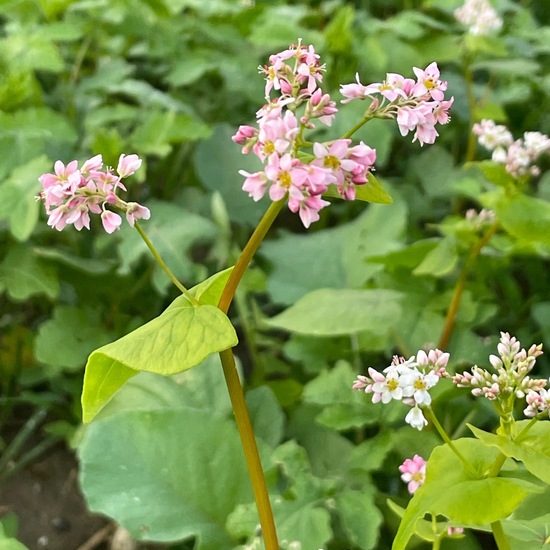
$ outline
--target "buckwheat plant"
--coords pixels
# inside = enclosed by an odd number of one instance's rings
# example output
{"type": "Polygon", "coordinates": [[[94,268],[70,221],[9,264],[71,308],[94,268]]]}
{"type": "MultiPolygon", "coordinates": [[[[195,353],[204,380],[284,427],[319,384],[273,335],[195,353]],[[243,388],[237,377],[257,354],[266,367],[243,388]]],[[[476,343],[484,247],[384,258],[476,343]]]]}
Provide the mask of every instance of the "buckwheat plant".
{"type": "MultiPolygon", "coordinates": [[[[383,82],[362,85],[357,74],[355,83],[341,85],[343,104],[360,99],[367,102],[364,116],[343,135],[321,142],[310,136],[320,124],[329,127],[339,111],[338,101],[322,89],[325,66],[312,45],[305,45],[300,41],[271,56],[260,72],[265,78],[265,102],[257,112],[255,124],[240,126],[233,138],[245,154],[254,154],[258,160],[258,170],[252,173],[242,170],[243,188],[255,202],[267,194],[272,202],[233,267],[216,274],[189,290],[174,276],[136,220],[148,220],[151,214],[146,207],[120,198],[117,193],[126,189],[121,180],[133,174],[142,164],[137,155],[121,155],[117,169],[103,168],[101,154],[91,158],[79,168],[76,160],[66,165],[57,160],[52,174],[45,174],[39,178],[43,188],[38,197],[44,201],[49,225],[60,231],[73,224],[77,230],[90,229],[90,213],[99,215],[106,233],[114,233],[121,227],[123,213],[129,224],[135,227],[158,262],[182,294],[160,316],[120,339],[93,352],[86,366],[82,399],[84,422],[90,422],[128,378],[143,370],[168,376],[196,366],[212,353],[219,353],[243,446],[256,501],[266,550],[279,550],[279,545],[268,493],[250,419],[236,368],[232,349],[237,343],[236,332],[226,315],[244,272],[280,210],[286,205],[308,227],[320,218],[320,211],[330,204],[329,198],[378,202],[392,202],[373,175],[377,151],[362,141],[354,141],[353,137],[359,128],[374,118],[395,120],[403,137],[411,133],[421,146],[434,143],[438,135],[438,127],[447,123],[453,98],[446,99],[447,82],[441,79],[437,64],[433,61],[424,69],[413,67],[414,78],[389,72],[383,82]]],[[[427,423],[421,409],[430,405],[430,389],[444,376],[448,355],[437,351],[421,352],[407,362],[399,360],[382,374],[372,371],[371,378],[362,380],[381,402],[398,398],[411,408],[406,421],[420,430],[427,423]]]]}
{"type": "Polygon", "coordinates": [[[418,455],[406,460],[399,469],[413,499],[404,511],[391,502],[389,506],[403,517],[393,548],[404,548],[413,533],[433,543],[433,548],[438,548],[442,539],[448,536],[461,536],[464,527],[490,526],[499,549],[510,549],[505,530],[514,528],[513,520],[505,520],[528,495],[540,491],[540,482],[550,483],[548,471],[548,448],[549,424],[537,422],[550,417],[550,393],[546,390],[549,380],[532,378],[530,374],[542,352],[542,344],[533,345],[526,351],[516,338],[502,331],[496,354],[489,357],[490,368],[485,369],[475,365],[468,371],[453,375],[452,382],[459,388],[470,388],[473,396],[488,399],[501,419],[495,435],[469,425],[476,438],[452,440],[444,430],[431,405],[432,401],[429,391],[443,378],[449,376],[446,369],[451,356],[436,349],[426,352],[422,350],[408,359],[394,357],[391,364],[381,372],[368,368],[368,376],[358,375],[352,388],[372,395],[372,402],[386,404],[396,399],[411,408],[404,420],[414,428],[421,430],[432,424],[446,444],[435,448],[427,462],[418,455]],[[512,458],[523,466],[515,476],[499,477],[503,469],[511,470],[512,458]],[[426,512],[434,518],[428,533],[422,519],[426,512]],[[446,516],[448,523],[435,522],[436,514],[446,516]],[[519,413],[532,420],[516,420],[519,413]],[[417,528],[413,525],[420,520],[417,528]]]}

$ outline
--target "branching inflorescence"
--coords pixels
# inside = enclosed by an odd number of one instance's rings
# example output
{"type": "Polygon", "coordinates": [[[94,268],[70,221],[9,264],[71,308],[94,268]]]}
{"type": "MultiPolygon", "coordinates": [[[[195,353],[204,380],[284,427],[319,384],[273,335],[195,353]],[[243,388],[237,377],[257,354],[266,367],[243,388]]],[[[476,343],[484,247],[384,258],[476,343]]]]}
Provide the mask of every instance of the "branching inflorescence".
{"type": "Polygon", "coordinates": [[[418,140],[421,144],[434,142],[438,134],[434,125],[447,123],[449,119],[448,111],[454,99],[444,100],[447,83],[441,80],[436,63],[432,63],[424,70],[414,68],[415,80],[396,74],[388,74],[385,82],[364,86],[358,82],[340,86],[344,97],[343,104],[356,99],[371,99],[364,118],[354,129],[338,139],[321,143],[305,141],[305,130],[313,130],[317,120],[329,127],[338,111],[335,101],[319,87],[325,69],[313,47],[302,45],[300,41],[280,53],[270,56],[268,65],[259,68],[266,78],[265,93],[267,103],[257,112],[257,126],[242,125],[232,140],[241,145],[243,154],[254,153],[264,165],[263,170],[252,173],[240,170],[245,179],[243,189],[257,202],[267,193],[273,202],[287,198],[290,211],[298,213],[305,227],[318,220],[320,210],[330,203],[322,198],[330,186],[335,187],[338,195],[345,200],[355,200],[356,187],[365,184],[376,160],[376,151],[362,141],[354,145],[350,136],[363,124],[373,118],[395,118],[403,136],[414,130],[413,141],[418,140]]]}

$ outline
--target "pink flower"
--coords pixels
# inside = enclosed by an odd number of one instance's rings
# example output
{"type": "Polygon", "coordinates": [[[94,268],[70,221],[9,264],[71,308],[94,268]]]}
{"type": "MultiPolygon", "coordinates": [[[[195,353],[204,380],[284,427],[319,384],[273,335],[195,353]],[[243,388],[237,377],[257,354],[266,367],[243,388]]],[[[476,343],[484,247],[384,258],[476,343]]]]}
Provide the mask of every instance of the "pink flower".
{"type": "Polygon", "coordinates": [[[307,172],[302,167],[301,162],[297,159],[292,158],[290,154],[285,154],[280,158],[274,154],[269,157],[268,163],[265,168],[265,173],[268,179],[273,182],[269,190],[270,200],[277,201],[283,198],[288,193],[292,193],[292,188],[301,189],[306,181],[308,176],[307,172]]]}
{"type": "Polygon", "coordinates": [[[355,99],[365,99],[368,94],[367,87],[361,84],[359,77],[359,73],[356,73],[356,83],[340,85],[340,92],[346,99],[342,100],[342,103],[347,103],[355,99]]]}
{"type": "Polygon", "coordinates": [[[141,167],[142,161],[138,156],[134,154],[128,155],[121,154],[119,158],[119,162],[117,168],[117,172],[121,178],[127,177],[133,174],[141,167]]]}
{"type": "Polygon", "coordinates": [[[121,225],[122,221],[121,217],[117,214],[108,210],[104,210],[101,215],[101,220],[104,228],[106,232],[110,234],[119,229],[120,225],[121,225]]]}
{"type": "Polygon", "coordinates": [[[318,196],[311,196],[299,198],[290,195],[288,207],[293,212],[299,212],[299,215],[304,227],[308,228],[313,223],[319,220],[319,211],[326,206],[331,204],[327,201],[323,200],[318,196]]]}
{"type": "Polygon", "coordinates": [[[401,478],[407,485],[408,492],[413,495],[418,488],[424,484],[426,475],[426,462],[420,455],[414,455],[413,459],[406,459],[400,467],[399,465],[399,471],[402,473],[401,478]]]}
{"type": "Polygon", "coordinates": [[[142,219],[146,220],[150,219],[151,214],[149,209],[134,202],[128,202],[126,212],[126,218],[129,223],[133,228],[135,224],[135,220],[142,219]]]}
{"type": "Polygon", "coordinates": [[[244,170],[240,170],[239,174],[243,175],[246,178],[242,188],[244,191],[248,192],[249,196],[256,202],[260,200],[264,195],[267,188],[267,178],[264,172],[262,171],[254,173],[250,173],[244,170]]]}
{"type": "Polygon", "coordinates": [[[411,92],[413,96],[417,97],[429,94],[433,100],[440,101],[444,99],[444,93],[447,89],[447,82],[440,80],[440,72],[436,62],[432,62],[425,70],[413,67],[413,71],[417,77],[417,82],[413,87],[411,92]]]}

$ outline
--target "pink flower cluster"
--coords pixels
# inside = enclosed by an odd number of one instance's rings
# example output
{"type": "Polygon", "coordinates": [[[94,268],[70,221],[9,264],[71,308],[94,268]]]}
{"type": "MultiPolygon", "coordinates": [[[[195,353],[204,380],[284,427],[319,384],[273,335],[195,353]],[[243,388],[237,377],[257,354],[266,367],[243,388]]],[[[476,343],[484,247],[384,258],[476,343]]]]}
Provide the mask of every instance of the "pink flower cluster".
{"type": "Polygon", "coordinates": [[[358,73],[356,77],[356,83],[341,85],[341,92],[346,98],[343,103],[358,99],[370,98],[372,102],[369,108],[369,115],[373,117],[388,118],[396,118],[401,135],[405,136],[410,132],[414,131],[413,143],[417,139],[421,146],[425,143],[432,144],[438,135],[435,124],[448,124],[450,118],[448,112],[454,100],[453,96],[448,100],[444,100],[444,93],[447,89],[447,82],[440,79],[440,72],[436,63],[432,62],[426,69],[413,68],[417,80],[406,78],[400,74],[388,73],[384,82],[365,85],[361,84],[358,73]]]}
{"type": "Polygon", "coordinates": [[[428,406],[432,403],[429,390],[437,384],[441,377],[449,377],[446,368],[450,355],[435,348],[427,353],[422,350],[407,360],[396,356],[394,357],[390,366],[384,369],[382,373],[372,368],[367,369],[369,376],[358,375],[352,389],[362,390],[366,393],[373,393],[372,399],[373,403],[381,402],[386,404],[393,400],[398,400],[411,407],[404,420],[413,427],[420,430],[428,423],[422,412],[421,406],[428,406]]]}
{"type": "MultiPolygon", "coordinates": [[[[533,412],[536,408],[537,397],[533,395],[543,390],[547,383],[545,379],[532,379],[527,375],[535,366],[536,358],[542,355],[542,344],[530,346],[529,350],[520,349],[521,345],[517,339],[505,332],[501,332],[501,337],[497,348],[499,355],[490,355],[489,360],[496,373],[492,373],[475,365],[471,370],[454,376],[453,381],[458,387],[469,387],[473,396],[481,396],[493,401],[504,403],[508,401],[511,395],[522,398],[528,395],[528,407],[525,413],[529,417],[528,411],[533,412]]],[[[546,398],[540,393],[541,400],[546,398]]]]}
{"type": "Polygon", "coordinates": [[[43,188],[37,197],[44,202],[48,217],[48,225],[60,231],[71,224],[79,231],[84,227],[90,229],[90,212],[100,215],[103,226],[107,233],[112,233],[120,227],[122,220],[118,214],[105,207],[109,205],[125,212],[127,221],[133,226],[136,219],[150,219],[149,209],[134,202],[125,202],[116,195],[118,189],[127,190],[120,180],[133,174],[141,166],[142,160],[136,155],[127,155],[121,154],[115,175],[111,169],[103,169],[102,155],[97,155],[86,161],[79,169],[76,159],[65,165],[59,160],[54,164],[54,173],[46,173],[38,178],[43,188]]]}
{"type": "Polygon", "coordinates": [[[522,139],[514,140],[507,126],[495,124],[493,120],[484,119],[479,123],[474,124],[472,130],[474,134],[478,136],[478,142],[484,147],[492,152],[492,160],[500,164],[504,164],[507,172],[516,179],[529,174],[535,176],[540,175],[540,168],[534,164],[541,155],[550,152],[550,138],[546,135],[539,132],[525,132],[522,139]]]}
{"type": "Polygon", "coordinates": [[[305,143],[302,138],[304,130],[314,128],[316,119],[329,127],[337,111],[336,103],[319,88],[325,66],[321,64],[313,46],[305,46],[299,43],[282,52],[269,57],[269,65],[259,68],[266,78],[265,92],[267,103],[257,113],[257,127],[241,126],[232,139],[243,146],[241,151],[245,154],[252,152],[264,163],[264,170],[252,173],[242,170],[238,172],[245,177],[243,188],[256,202],[268,192],[271,201],[279,201],[288,196],[288,206],[291,211],[298,213],[306,228],[319,219],[319,211],[330,203],[321,198],[330,185],[334,185],[342,198],[352,201],[355,197],[355,186],[366,183],[368,172],[372,170],[376,157],[376,151],[362,142],[353,146],[351,139],[339,139],[325,144],[317,143],[312,144],[313,154],[298,159],[298,149],[305,143]],[[296,113],[299,106],[303,106],[303,114],[298,117],[296,113]],[[274,99],[270,99],[270,94],[274,91],[278,94],[274,99]]]}

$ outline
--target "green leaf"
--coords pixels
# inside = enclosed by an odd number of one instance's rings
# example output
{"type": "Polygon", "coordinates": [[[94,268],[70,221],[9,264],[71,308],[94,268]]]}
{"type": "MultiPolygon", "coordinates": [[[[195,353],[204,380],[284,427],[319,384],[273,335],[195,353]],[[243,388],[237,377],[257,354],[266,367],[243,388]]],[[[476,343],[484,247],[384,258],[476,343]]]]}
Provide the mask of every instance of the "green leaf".
{"type": "Polygon", "coordinates": [[[13,170],[9,178],[0,185],[0,218],[5,219],[9,222],[11,234],[19,241],[26,241],[31,234],[38,220],[40,205],[35,198],[38,193],[40,186],[37,180],[38,175],[51,169],[51,165],[45,156],[40,156],[13,170]]]}
{"type": "Polygon", "coordinates": [[[418,276],[425,275],[436,277],[442,277],[452,272],[455,268],[458,262],[459,258],[456,241],[454,237],[450,236],[442,239],[424,258],[417,267],[413,270],[413,274],[418,276]]]}
{"type": "Polygon", "coordinates": [[[473,166],[478,166],[481,170],[488,181],[495,185],[506,189],[515,186],[515,179],[507,172],[505,166],[502,164],[491,161],[483,161],[476,163],[472,163],[473,166]]]}
{"type": "MultiPolygon", "coordinates": [[[[24,110],[19,110],[13,113],[0,113],[0,178],[4,177],[17,167],[25,165],[30,159],[34,159],[45,153],[50,158],[58,158],[65,157],[72,148],[78,137],[76,132],[66,117],[52,110],[45,108],[31,108],[24,110]]],[[[32,178],[34,183],[39,174],[39,172],[32,178]]],[[[39,189],[38,182],[35,188],[39,189]]]]}
{"type": "Polygon", "coordinates": [[[304,402],[321,406],[320,412],[316,419],[319,424],[337,430],[345,430],[375,423],[380,421],[382,417],[388,417],[387,407],[382,407],[373,403],[371,399],[362,392],[352,391],[351,387],[356,377],[356,373],[346,361],[338,361],[334,367],[321,373],[304,387],[303,398],[304,402]]]}
{"type": "Polygon", "coordinates": [[[194,163],[198,176],[207,189],[211,191],[217,191],[221,194],[232,222],[256,224],[260,219],[267,207],[267,198],[256,203],[241,189],[245,178],[239,174],[240,168],[252,173],[261,169],[261,163],[252,155],[243,155],[239,146],[232,142],[231,137],[237,130],[225,125],[219,125],[214,128],[214,132],[211,138],[200,142],[195,150],[194,163]]]}
{"type": "Polygon", "coordinates": [[[127,410],[172,410],[189,407],[199,410],[209,411],[220,416],[227,416],[231,411],[231,405],[224,378],[220,360],[218,355],[209,355],[199,366],[169,377],[147,372],[139,372],[126,383],[100,411],[97,418],[103,418],[127,410]]]}
{"type": "Polygon", "coordinates": [[[335,500],[337,512],[342,522],[343,528],[351,541],[358,547],[365,550],[375,548],[379,537],[379,530],[383,520],[382,514],[375,504],[376,491],[373,486],[364,486],[360,491],[347,489],[338,494],[335,500]]]}
{"type": "Polygon", "coordinates": [[[390,290],[376,289],[320,289],[306,295],[295,304],[280,314],[266,321],[268,325],[285,330],[302,334],[331,336],[356,333],[366,331],[375,334],[385,334],[398,321],[401,310],[399,303],[402,294],[390,290]]]}
{"type": "Polygon", "coordinates": [[[118,340],[95,351],[90,355],[86,368],[82,397],[83,421],[90,422],[93,418],[125,381],[139,371],[146,371],[165,375],[169,375],[184,371],[198,365],[209,355],[236,345],[238,341],[235,331],[229,320],[217,307],[209,305],[193,306],[188,302],[180,300],[177,306],[170,307],[158,317],[118,340]]]}
{"type": "Polygon", "coordinates": [[[130,138],[132,146],[143,153],[164,157],[169,154],[172,148],[172,144],[187,141],[193,141],[208,138],[211,133],[210,127],[198,120],[186,114],[173,111],[154,111],[148,113],[139,126],[130,138]]]}
{"type": "MultiPolygon", "coordinates": [[[[368,176],[368,180],[365,184],[357,185],[355,186],[356,196],[356,200],[373,203],[384,204],[391,204],[393,201],[392,197],[385,191],[377,178],[373,174],[369,172],[368,176]]],[[[339,194],[335,185],[330,185],[327,191],[322,195],[325,197],[341,198],[340,194],[339,194]]]]}
{"type": "Polygon", "coordinates": [[[500,222],[506,231],[516,238],[529,242],[535,241],[550,245],[550,202],[535,197],[531,197],[521,194],[516,194],[512,196],[503,196],[497,197],[494,205],[494,209],[500,222]]]}
{"type": "Polygon", "coordinates": [[[253,425],[255,435],[260,438],[273,448],[282,440],[284,433],[285,416],[272,390],[266,386],[261,386],[246,393],[246,399],[253,425]]]}
{"type": "Polygon", "coordinates": [[[536,486],[521,479],[507,478],[484,477],[499,454],[499,450],[487,446],[475,439],[464,438],[452,442],[478,475],[470,474],[452,450],[446,444],[435,448],[427,463],[425,484],[416,491],[407,508],[392,546],[392,550],[404,550],[415,531],[417,522],[426,514],[446,516],[451,522],[468,526],[483,526],[508,517],[528,495],[539,490],[536,486]]]}
{"type": "Polygon", "coordinates": [[[88,427],[78,450],[81,467],[80,481],[90,509],[111,517],[124,526],[136,539],[167,542],[197,537],[200,548],[206,550],[230,550],[235,545],[224,528],[227,516],[239,503],[248,502],[251,497],[250,485],[239,439],[234,424],[210,412],[191,409],[174,410],[127,411],[99,420],[88,427]]]}
{"type": "MultiPolygon", "coordinates": [[[[523,462],[527,470],[546,483],[550,485],[550,422],[544,422],[538,421],[529,430],[526,435],[517,441],[503,435],[492,434],[479,429],[471,425],[468,426],[475,436],[486,445],[496,447],[507,456],[523,462]]],[[[529,420],[520,421],[515,424],[518,435],[531,421],[529,420]]]]}
{"type": "Polygon", "coordinates": [[[346,274],[342,258],[342,243],[345,239],[345,226],[302,235],[287,234],[276,240],[269,240],[263,243],[259,253],[272,263],[271,275],[268,279],[268,289],[273,300],[277,303],[290,305],[306,294],[320,287],[329,287],[338,288],[346,286],[346,274]]]}
{"type": "Polygon", "coordinates": [[[41,294],[45,294],[48,298],[53,299],[59,294],[59,282],[55,272],[51,267],[37,258],[32,249],[23,245],[19,245],[10,249],[0,266],[0,290],[5,288],[10,296],[15,300],[25,300],[34,295],[41,294]]]}
{"type": "Polygon", "coordinates": [[[113,338],[103,327],[97,311],[86,310],[71,306],[57,306],[54,311],[52,318],[46,321],[39,326],[37,337],[35,341],[35,353],[38,360],[54,367],[62,367],[74,370],[82,368],[86,362],[87,356],[96,348],[107,343],[113,338]]]}

